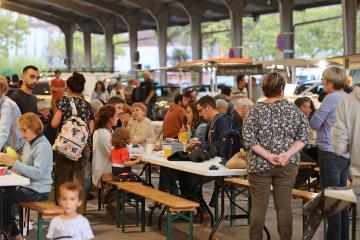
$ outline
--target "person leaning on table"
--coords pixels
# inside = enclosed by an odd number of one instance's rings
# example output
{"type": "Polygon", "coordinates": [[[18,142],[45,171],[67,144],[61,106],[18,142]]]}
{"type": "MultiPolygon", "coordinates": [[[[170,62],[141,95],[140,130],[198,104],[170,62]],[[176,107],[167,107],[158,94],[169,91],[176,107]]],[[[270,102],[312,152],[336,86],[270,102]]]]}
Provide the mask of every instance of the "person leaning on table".
{"type": "Polygon", "coordinates": [[[30,185],[17,188],[10,188],[6,189],[3,195],[3,215],[4,223],[12,225],[11,235],[17,240],[23,239],[19,230],[16,225],[15,220],[11,213],[11,206],[19,202],[36,201],[48,201],[50,193],[52,181],[51,174],[53,166],[53,152],[50,144],[46,137],[43,134],[43,126],[40,119],[33,113],[26,113],[17,121],[22,134],[26,142],[21,160],[16,160],[9,158],[6,154],[0,153],[0,164],[12,167],[12,170],[25,177],[30,178],[30,185]]]}
{"type": "Polygon", "coordinates": [[[300,159],[299,151],[310,141],[309,134],[309,126],[308,121],[298,107],[284,99],[285,80],[279,73],[272,73],[264,77],[262,87],[266,100],[257,104],[251,109],[244,121],[243,134],[244,143],[247,148],[251,149],[251,155],[248,161],[248,168],[250,188],[252,200],[252,207],[250,215],[250,220],[249,239],[263,239],[263,230],[265,222],[266,213],[272,186],[273,190],[274,203],[277,214],[278,226],[278,230],[281,240],[292,239],[292,212],[291,207],[292,191],[298,171],[298,166],[300,159]]]}

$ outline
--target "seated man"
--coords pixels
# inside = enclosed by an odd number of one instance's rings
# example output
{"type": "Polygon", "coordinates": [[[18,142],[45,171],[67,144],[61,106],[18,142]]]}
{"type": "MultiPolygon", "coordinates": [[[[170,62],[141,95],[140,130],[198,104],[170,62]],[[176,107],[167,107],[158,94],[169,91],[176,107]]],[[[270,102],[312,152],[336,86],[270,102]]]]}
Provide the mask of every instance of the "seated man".
{"type": "Polygon", "coordinates": [[[187,106],[189,102],[189,98],[181,94],[179,94],[174,98],[174,102],[170,107],[168,111],[165,116],[163,123],[163,135],[164,139],[169,138],[176,138],[177,140],[179,134],[182,127],[182,123],[185,116],[185,109],[187,106]]]}
{"type": "Polygon", "coordinates": [[[242,132],[243,122],[243,120],[254,104],[253,103],[250,99],[246,98],[240,98],[242,99],[237,99],[232,101],[234,106],[234,111],[232,112],[233,118],[233,129],[237,129],[241,132],[242,132]]]}
{"type": "Polygon", "coordinates": [[[228,112],[228,108],[229,106],[228,104],[225,100],[221,99],[217,99],[216,102],[216,110],[220,113],[226,113],[228,112]]]}

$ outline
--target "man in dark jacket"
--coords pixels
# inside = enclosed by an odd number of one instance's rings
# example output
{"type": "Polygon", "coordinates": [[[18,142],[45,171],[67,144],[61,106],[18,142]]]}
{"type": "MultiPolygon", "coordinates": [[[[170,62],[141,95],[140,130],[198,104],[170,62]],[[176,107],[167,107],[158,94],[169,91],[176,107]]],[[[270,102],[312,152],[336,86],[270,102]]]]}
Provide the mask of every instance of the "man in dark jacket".
{"type": "Polygon", "coordinates": [[[224,157],[225,153],[225,147],[224,149],[223,139],[225,134],[228,129],[231,129],[232,125],[232,121],[229,115],[224,114],[220,114],[216,109],[216,102],[214,98],[210,96],[204,96],[196,103],[199,114],[203,119],[209,123],[208,126],[207,133],[205,138],[206,142],[215,146],[217,150],[217,156],[224,157]]]}

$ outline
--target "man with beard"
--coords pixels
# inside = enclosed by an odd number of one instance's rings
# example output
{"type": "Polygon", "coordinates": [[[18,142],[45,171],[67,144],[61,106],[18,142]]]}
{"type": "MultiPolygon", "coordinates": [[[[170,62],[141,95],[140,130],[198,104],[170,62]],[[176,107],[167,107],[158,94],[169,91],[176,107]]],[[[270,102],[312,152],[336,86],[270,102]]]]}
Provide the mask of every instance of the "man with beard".
{"type": "Polygon", "coordinates": [[[39,80],[39,71],[37,67],[31,65],[27,66],[23,69],[23,83],[20,89],[18,89],[11,95],[11,99],[17,104],[22,114],[29,112],[37,113],[38,112],[36,96],[32,94],[32,92],[39,80]]]}

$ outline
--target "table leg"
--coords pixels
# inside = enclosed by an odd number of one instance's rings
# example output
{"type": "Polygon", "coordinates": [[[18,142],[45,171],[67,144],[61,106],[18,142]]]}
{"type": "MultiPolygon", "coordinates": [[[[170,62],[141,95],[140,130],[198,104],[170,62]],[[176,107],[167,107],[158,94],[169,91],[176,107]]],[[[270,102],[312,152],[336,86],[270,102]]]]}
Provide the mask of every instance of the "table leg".
{"type": "Polygon", "coordinates": [[[356,220],[357,210],[356,203],[352,203],[351,206],[352,204],[352,240],[355,240],[356,238],[356,220]]]}
{"type": "Polygon", "coordinates": [[[220,214],[215,224],[209,237],[209,240],[212,240],[222,220],[224,216],[225,202],[225,190],[224,177],[219,177],[218,179],[221,190],[221,195],[220,214]]]}
{"type": "Polygon", "coordinates": [[[4,188],[0,187],[0,233],[3,237],[3,239],[8,240],[9,240],[9,238],[6,233],[4,226],[3,219],[3,210],[2,212],[3,206],[3,189],[4,188]]]}

